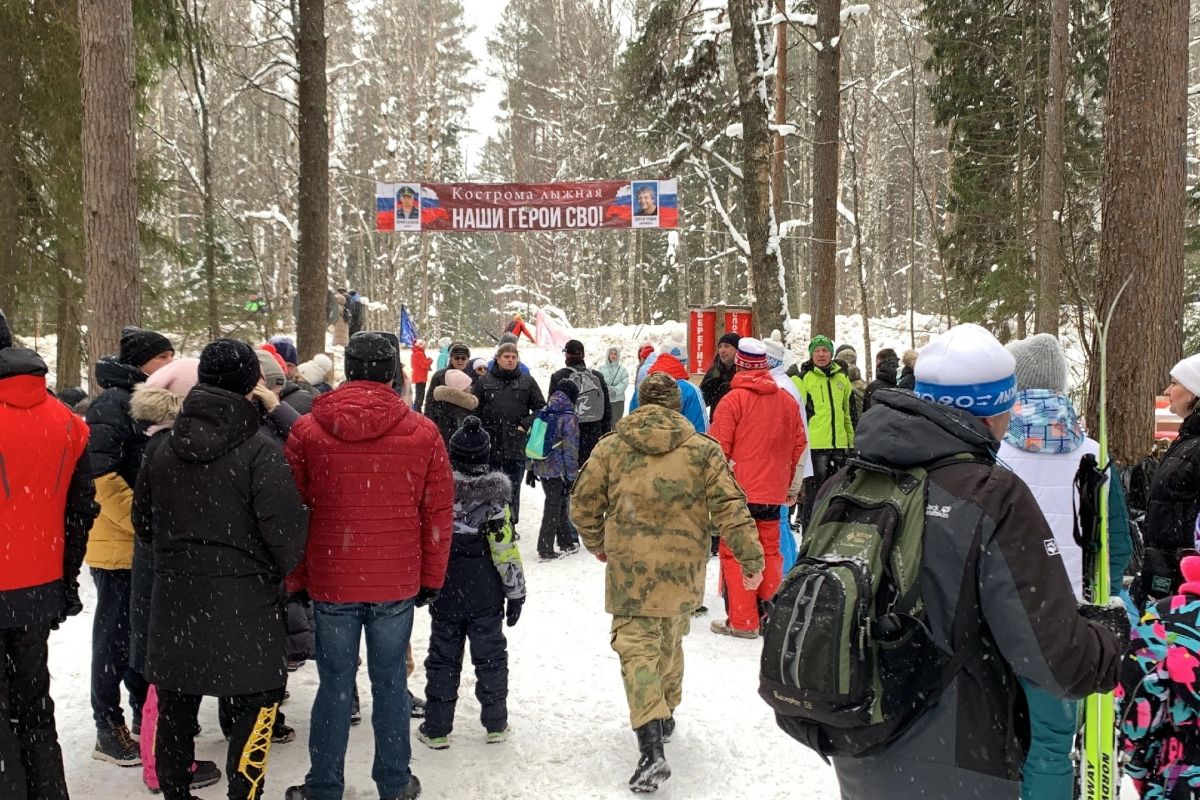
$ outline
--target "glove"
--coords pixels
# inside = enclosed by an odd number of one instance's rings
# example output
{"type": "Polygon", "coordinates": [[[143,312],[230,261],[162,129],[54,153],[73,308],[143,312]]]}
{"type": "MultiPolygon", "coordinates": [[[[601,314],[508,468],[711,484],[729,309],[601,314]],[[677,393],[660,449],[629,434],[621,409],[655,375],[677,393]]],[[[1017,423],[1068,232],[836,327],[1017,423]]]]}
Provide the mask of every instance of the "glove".
{"type": "Polygon", "coordinates": [[[1122,653],[1127,649],[1129,643],[1131,627],[1128,615],[1123,604],[1102,606],[1087,604],[1079,606],[1079,615],[1086,620],[1099,624],[1110,632],[1117,640],[1118,647],[1122,653]]]}
{"type": "Polygon", "coordinates": [[[312,601],[307,589],[302,589],[292,593],[288,597],[289,602],[293,602],[298,603],[306,608],[311,606],[312,601]]]}
{"type": "Polygon", "coordinates": [[[537,477],[532,471],[528,471],[526,474],[525,482],[529,487],[534,488],[537,486],[537,477]]]}
{"type": "Polygon", "coordinates": [[[49,628],[56,631],[69,617],[77,615],[82,612],[83,606],[79,596],[78,584],[74,582],[70,582],[65,585],[64,592],[64,605],[63,609],[57,617],[51,621],[49,628]]]}
{"type": "Polygon", "coordinates": [[[525,598],[510,598],[507,600],[506,617],[506,623],[508,627],[515,626],[520,617],[525,598]]]}
{"type": "Polygon", "coordinates": [[[433,589],[422,586],[419,590],[414,602],[416,607],[423,607],[435,601],[440,593],[440,589],[433,589]]]}

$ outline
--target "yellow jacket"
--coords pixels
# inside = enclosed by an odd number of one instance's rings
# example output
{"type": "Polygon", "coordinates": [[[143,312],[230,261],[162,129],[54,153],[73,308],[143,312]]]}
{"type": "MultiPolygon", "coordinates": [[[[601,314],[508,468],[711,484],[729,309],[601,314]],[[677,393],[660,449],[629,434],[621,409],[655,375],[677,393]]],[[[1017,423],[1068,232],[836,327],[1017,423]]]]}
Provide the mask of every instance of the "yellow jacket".
{"type": "Polygon", "coordinates": [[[91,529],[87,546],[85,561],[90,567],[109,570],[129,570],[132,566],[134,535],[131,519],[133,492],[123,478],[114,472],[95,478],[96,499],[102,508],[91,529]]]}

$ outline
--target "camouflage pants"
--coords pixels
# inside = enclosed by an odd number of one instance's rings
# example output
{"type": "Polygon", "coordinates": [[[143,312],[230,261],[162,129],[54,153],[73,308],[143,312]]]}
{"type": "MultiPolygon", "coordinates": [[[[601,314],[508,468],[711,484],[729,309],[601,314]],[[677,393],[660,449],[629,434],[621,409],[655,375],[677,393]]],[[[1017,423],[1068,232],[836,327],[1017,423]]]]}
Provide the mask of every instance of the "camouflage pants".
{"type": "Polygon", "coordinates": [[[614,616],[611,631],[611,647],[620,657],[622,677],[630,710],[630,721],[634,730],[655,719],[667,719],[681,701],[684,661],[681,638],[690,630],[691,614],[685,614],[678,617],[642,617],[614,616]]]}

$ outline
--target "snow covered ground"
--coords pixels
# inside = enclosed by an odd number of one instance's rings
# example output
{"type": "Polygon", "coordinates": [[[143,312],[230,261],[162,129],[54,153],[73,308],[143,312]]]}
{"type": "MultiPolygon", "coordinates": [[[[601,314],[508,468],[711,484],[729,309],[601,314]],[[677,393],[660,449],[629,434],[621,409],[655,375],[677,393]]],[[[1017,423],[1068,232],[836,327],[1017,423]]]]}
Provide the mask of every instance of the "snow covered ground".
{"type": "MultiPolygon", "coordinates": [[[[485,745],[468,655],[451,749],[433,752],[414,740],[413,768],[429,798],[566,799],[631,797],[626,784],[637,758],[636,741],[630,729],[617,658],[609,646],[609,617],[603,611],[603,566],[584,551],[556,562],[537,563],[535,541],[541,514],[542,490],[524,487],[521,546],[530,594],[519,624],[509,630],[511,739],[503,745],[485,745]]],[[[760,643],[719,637],[708,630],[711,615],[696,619],[685,643],[686,665],[683,702],[677,714],[679,727],[666,752],[675,774],[658,794],[665,798],[836,798],[834,773],[816,755],[777,730],[768,708],[756,695],[760,643]]],[[[95,735],[88,698],[91,622],[94,594],[86,572],[82,580],[85,611],[51,636],[51,662],[58,723],[72,795],[91,800],[121,800],[146,795],[139,768],[125,769],[90,759],[95,735]]],[[[310,662],[291,677],[285,713],[299,734],[296,742],[272,747],[265,798],[280,798],[286,785],[303,782],[306,770],[309,715],[317,681],[315,664],[310,662]]],[[[372,756],[369,682],[364,665],[357,680],[363,700],[364,723],[352,729],[346,766],[347,800],[374,800],[377,796],[370,774],[372,756]]],[[[202,733],[197,742],[197,757],[224,765],[225,747],[217,722],[215,702],[205,701],[201,710],[202,733]]],[[[428,613],[418,609],[413,641],[418,667],[410,685],[418,695],[424,692],[423,662],[429,631],[428,613]]],[[[717,560],[710,561],[707,606],[721,608],[715,590],[717,560]]],[[[225,798],[225,782],[196,793],[205,800],[225,798]]]]}

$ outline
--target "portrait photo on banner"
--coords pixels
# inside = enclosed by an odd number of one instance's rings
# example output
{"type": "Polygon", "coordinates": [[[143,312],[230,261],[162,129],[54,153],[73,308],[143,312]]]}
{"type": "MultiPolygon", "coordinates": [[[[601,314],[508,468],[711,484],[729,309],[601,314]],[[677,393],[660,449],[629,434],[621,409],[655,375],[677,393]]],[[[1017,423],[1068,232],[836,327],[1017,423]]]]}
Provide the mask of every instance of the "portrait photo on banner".
{"type": "Polygon", "coordinates": [[[396,193],[395,228],[399,231],[421,231],[421,189],[420,184],[406,184],[397,184],[396,193]]]}
{"type": "Polygon", "coordinates": [[[636,181],[631,183],[632,211],[632,228],[654,228],[659,227],[659,181],[636,181]]]}

